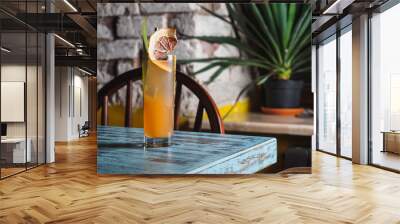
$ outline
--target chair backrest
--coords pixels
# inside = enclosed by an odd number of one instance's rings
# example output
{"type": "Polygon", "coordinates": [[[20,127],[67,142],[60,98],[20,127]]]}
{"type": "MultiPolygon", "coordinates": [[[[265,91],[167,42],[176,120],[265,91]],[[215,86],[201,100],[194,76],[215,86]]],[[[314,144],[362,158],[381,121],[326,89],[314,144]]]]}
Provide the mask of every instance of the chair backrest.
{"type": "MultiPolygon", "coordinates": [[[[181,72],[177,71],[176,72],[175,108],[174,111],[174,125],[175,129],[178,129],[178,120],[181,101],[182,86],[184,86],[190,90],[199,100],[193,130],[197,132],[201,130],[204,109],[207,114],[210,126],[210,131],[214,133],[224,133],[224,128],[222,120],[215,102],[208,93],[206,89],[189,76],[181,72]]],[[[142,68],[138,68],[126,72],[116,77],[100,89],[98,93],[98,109],[102,108],[101,119],[101,125],[108,125],[108,108],[109,96],[115,93],[120,89],[127,85],[127,92],[125,102],[125,126],[129,127],[132,120],[132,95],[131,90],[132,86],[132,82],[137,81],[142,79],[142,68]]]]}
{"type": "Polygon", "coordinates": [[[89,121],[85,121],[84,125],[81,127],[85,129],[90,129],[90,122],[89,121]]]}

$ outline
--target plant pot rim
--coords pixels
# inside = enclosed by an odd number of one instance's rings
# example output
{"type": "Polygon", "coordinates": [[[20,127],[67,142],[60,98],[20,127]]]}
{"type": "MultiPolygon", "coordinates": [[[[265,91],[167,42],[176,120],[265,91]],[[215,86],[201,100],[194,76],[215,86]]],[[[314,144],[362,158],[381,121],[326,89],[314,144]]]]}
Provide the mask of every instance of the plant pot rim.
{"type": "Polygon", "coordinates": [[[264,114],[276,115],[283,116],[296,116],[304,112],[304,108],[300,107],[294,108],[276,108],[263,106],[262,105],[261,110],[264,114]]]}

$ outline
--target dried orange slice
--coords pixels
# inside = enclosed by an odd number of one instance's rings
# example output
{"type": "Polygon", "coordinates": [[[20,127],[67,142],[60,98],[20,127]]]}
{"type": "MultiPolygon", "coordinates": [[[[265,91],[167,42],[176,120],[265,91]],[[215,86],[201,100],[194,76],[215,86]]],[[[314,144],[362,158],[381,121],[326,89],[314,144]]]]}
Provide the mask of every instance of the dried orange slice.
{"type": "Polygon", "coordinates": [[[172,28],[162,28],[164,29],[159,29],[154,33],[150,36],[148,53],[149,51],[149,58],[152,60],[166,60],[169,53],[170,55],[175,48],[177,43],[176,30],[172,28]]]}

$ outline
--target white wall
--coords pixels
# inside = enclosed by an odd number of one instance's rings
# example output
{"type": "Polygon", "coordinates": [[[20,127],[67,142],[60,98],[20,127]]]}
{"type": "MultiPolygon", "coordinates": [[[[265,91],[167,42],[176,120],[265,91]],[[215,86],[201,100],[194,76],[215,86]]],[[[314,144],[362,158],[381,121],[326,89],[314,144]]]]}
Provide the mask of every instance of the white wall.
{"type": "MultiPolygon", "coordinates": [[[[36,75],[36,67],[30,66],[21,65],[15,64],[1,65],[1,81],[7,82],[8,81],[26,82],[25,78],[26,74],[26,68],[29,75],[30,74],[34,71],[36,75]]],[[[7,133],[8,137],[25,137],[25,122],[7,122],[7,133]]],[[[27,101],[30,102],[32,101],[31,97],[36,97],[36,90],[34,90],[33,94],[28,91],[27,96],[28,97],[27,101]]],[[[33,115],[28,113],[28,121],[30,121],[34,119],[30,116],[33,115]]],[[[5,110],[8,108],[1,108],[1,110],[5,110]]],[[[27,126],[31,128],[32,125],[27,126]]]]}
{"type": "Polygon", "coordinates": [[[71,131],[72,138],[76,138],[79,137],[78,129],[78,125],[83,125],[85,121],[88,121],[88,77],[86,76],[82,76],[82,73],[79,72],[78,75],[76,74],[77,70],[75,70],[74,80],[73,84],[74,88],[73,96],[72,97],[74,100],[73,105],[74,103],[74,107],[72,108],[71,131]]]}
{"type": "Polygon", "coordinates": [[[81,72],[75,68],[67,67],[56,67],[56,76],[55,107],[55,124],[56,128],[55,139],[57,141],[69,141],[79,138],[78,125],[83,125],[88,119],[88,78],[81,72]]]}
{"type": "MultiPolygon", "coordinates": [[[[45,132],[44,128],[45,124],[44,115],[44,101],[45,97],[44,83],[44,75],[42,72],[42,67],[30,66],[32,65],[25,66],[25,64],[2,64],[1,69],[1,82],[24,82],[26,85],[26,107],[24,102],[22,108],[18,109],[20,113],[26,114],[26,120],[19,122],[7,122],[7,138],[24,138],[26,135],[29,140],[30,146],[32,153],[32,161],[35,162],[37,157],[40,163],[44,163],[45,143],[44,138],[45,132]]],[[[8,113],[16,113],[16,111],[6,111],[13,109],[10,107],[2,107],[1,110],[8,113]]],[[[21,94],[24,94],[24,90],[19,90],[21,94]]],[[[2,95],[2,98],[7,96],[2,95]]]]}
{"type": "Polygon", "coordinates": [[[69,94],[69,89],[70,78],[68,74],[69,69],[66,67],[56,67],[55,70],[55,141],[68,141],[69,124],[68,126],[69,108],[69,97],[68,92],[69,94]]]}
{"type": "MultiPolygon", "coordinates": [[[[1,122],[25,122],[24,116],[25,100],[25,82],[7,82],[1,81],[1,108],[3,108],[1,111],[1,122]]],[[[36,108],[36,104],[35,106],[34,108],[36,108]]]]}

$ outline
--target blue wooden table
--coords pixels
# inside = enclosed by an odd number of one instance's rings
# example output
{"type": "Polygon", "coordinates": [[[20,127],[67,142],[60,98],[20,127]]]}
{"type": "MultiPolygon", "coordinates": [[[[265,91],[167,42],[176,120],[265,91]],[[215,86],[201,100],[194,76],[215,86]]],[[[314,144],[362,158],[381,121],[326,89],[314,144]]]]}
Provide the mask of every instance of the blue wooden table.
{"type": "Polygon", "coordinates": [[[173,145],[169,147],[155,148],[144,148],[143,141],[143,129],[105,126],[98,126],[97,139],[98,143],[97,162],[97,170],[98,174],[250,174],[261,170],[277,162],[277,143],[275,138],[248,136],[236,135],[188,132],[176,131],[172,138],[173,145]]]}

